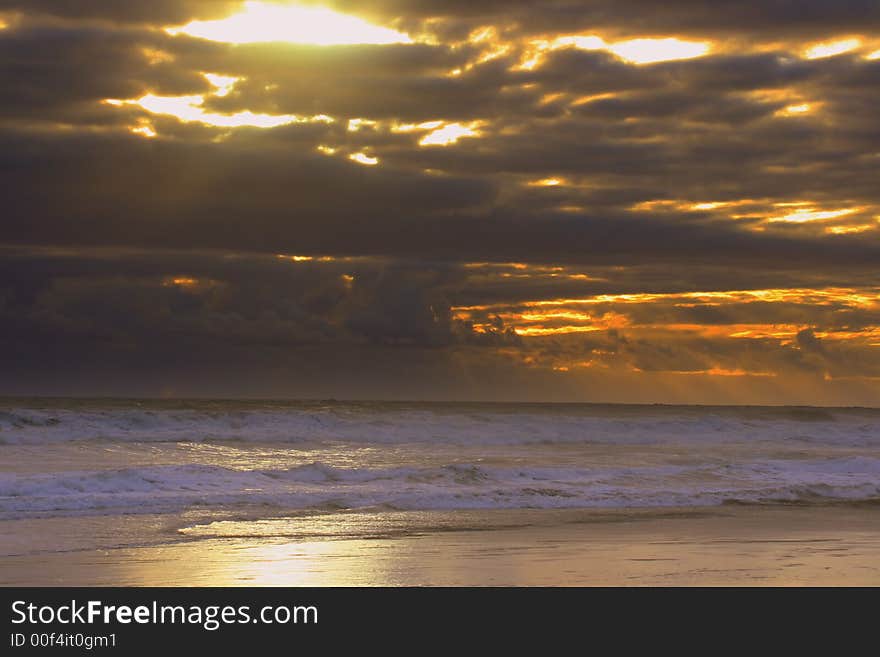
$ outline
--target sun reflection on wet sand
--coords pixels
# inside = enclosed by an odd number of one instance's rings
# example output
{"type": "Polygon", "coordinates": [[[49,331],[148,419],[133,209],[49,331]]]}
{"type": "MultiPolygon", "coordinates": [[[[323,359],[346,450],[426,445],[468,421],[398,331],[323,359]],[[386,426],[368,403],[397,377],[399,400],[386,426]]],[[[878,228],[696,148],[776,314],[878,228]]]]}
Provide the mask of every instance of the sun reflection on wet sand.
{"type": "Polygon", "coordinates": [[[352,521],[331,514],[310,518],[228,522],[213,527],[217,537],[152,547],[5,557],[0,566],[0,583],[87,585],[283,586],[524,585],[880,585],[880,514],[876,508],[840,505],[835,507],[759,507],[662,510],[615,510],[427,512],[362,514],[352,521]],[[372,524],[380,533],[343,539],[282,537],[299,523],[301,531],[331,529],[333,517],[363,533],[372,524]],[[440,520],[438,528],[417,527],[432,518],[440,520]]]}

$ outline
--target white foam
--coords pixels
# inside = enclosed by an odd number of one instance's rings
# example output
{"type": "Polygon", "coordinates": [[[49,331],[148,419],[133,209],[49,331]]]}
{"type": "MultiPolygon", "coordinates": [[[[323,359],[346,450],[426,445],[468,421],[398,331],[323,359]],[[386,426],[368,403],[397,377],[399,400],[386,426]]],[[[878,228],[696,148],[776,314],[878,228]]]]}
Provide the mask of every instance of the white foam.
{"type": "Polygon", "coordinates": [[[739,502],[857,500],[880,497],[880,412],[863,409],[751,409],[526,405],[256,404],[225,402],[185,404],[66,402],[55,405],[0,406],[0,516],[172,512],[193,507],[220,509],[257,504],[289,509],[332,506],[358,508],[385,505],[406,509],[632,506],[687,506],[739,502]]]}
{"type": "Polygon", "coordinates": [[[271,505],[290,510],[331,505],[350,509],[386,505],[401,509],[523,508],[678,506],[702,506],[730,502],[814,501],[874,499],[880,497],[880,458],[860,457],[807,460],[767,460],[738,464],[622,468],[546,467],[497,467],[463,463],[427,468],[336,468],[318,462],[284,470],[241,470],[205,465],[171,465],[103,471],[19,475],[0,473],[0,512],[5,517],[83,513],[109,514],[167,512],[194,507],[227,508],[237,505],[271,505]]]}

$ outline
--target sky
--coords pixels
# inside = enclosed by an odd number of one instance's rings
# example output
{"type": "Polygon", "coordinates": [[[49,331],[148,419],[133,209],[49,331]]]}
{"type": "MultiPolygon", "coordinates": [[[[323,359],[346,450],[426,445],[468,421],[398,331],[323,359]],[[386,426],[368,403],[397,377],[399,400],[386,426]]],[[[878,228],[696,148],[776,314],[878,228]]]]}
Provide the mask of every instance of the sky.
{"type": "Polygon", "coordinates": [[[721,3],[692,0],[324,0],[317,2],[198,0],[0,0],[0,394],[626,402],[646,403],[880,405],[880,5],[875,1],[768,0],[721,3]]]}

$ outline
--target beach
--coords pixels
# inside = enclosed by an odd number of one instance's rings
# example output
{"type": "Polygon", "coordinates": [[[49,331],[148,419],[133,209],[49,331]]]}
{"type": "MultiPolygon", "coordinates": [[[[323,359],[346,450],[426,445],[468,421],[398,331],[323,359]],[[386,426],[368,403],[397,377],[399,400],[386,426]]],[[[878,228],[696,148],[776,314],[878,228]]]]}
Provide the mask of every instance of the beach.
{"type": "Polygon", "coordinates": [[[514,586],[627,585],[880,585],[880,412],[870,409],[504,404],[416,404],[317,402],[16,400],[0,410],[0,585],[124,585],[411,586],[434,585],[514,586]]]}
{"type": "MultiPolygon", "coordinates": [[[[282,534],[319,532],[327,517],[246,521],[199,529],[209,537],[194,538],[167,527],[167,541],[148,546],[44,552],[3,558],[0,564],[0,583],[17,586],[627,586],[880,586],[880,506],[801,507],[779,506],[681,510],[579,511],[484,511],[456,514],[455,522],[437,512],[381,519],[381,514],[373,514],[374,535],[299,538],[282,534]]],[[[43,525],[44,529],[71,536],[84,529],[69,521],[43,525]]],[[[35,531],[22,520],[20,526],[5,526],[14,531],[35,531]]],[[[100,523],[93,523],[87,530],[94,535],[100,523]]]]}

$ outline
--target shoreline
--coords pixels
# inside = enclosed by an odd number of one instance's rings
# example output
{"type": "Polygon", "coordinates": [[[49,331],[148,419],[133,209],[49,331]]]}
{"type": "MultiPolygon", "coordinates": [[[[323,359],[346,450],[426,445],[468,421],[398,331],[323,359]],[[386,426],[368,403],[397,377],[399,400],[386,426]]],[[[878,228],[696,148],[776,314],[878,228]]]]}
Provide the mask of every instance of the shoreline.
{"type": "MultiPolygon", "coordinates": [[[[868,504],[822,506],[795,505],[698,507],[644,510],[503,510],[460,512],[375,512],[203,522],[172,531],[163,542],[160,534],[153,534],[154,544],[147,546],[73,550],[4,557],[0,562],[0,586],[612,586],[880,586],[880,506],[868,504]]],[[[58,518],[47,521],[6,521],[2,524],[20,522],[19,531],[76,529],[82,518],[58,518]]],[[[106,517],[108,532],[120,519],[106,517]]],[[[137,525],[136,516],[126,521],[137,525]]]]}

